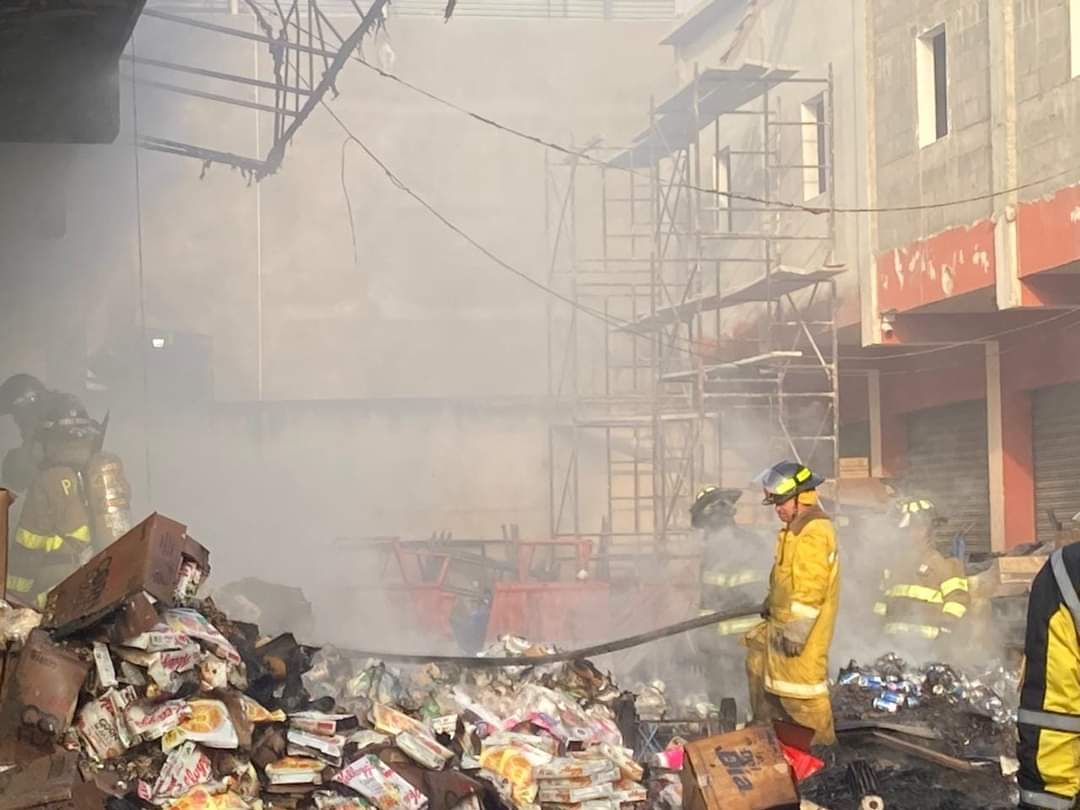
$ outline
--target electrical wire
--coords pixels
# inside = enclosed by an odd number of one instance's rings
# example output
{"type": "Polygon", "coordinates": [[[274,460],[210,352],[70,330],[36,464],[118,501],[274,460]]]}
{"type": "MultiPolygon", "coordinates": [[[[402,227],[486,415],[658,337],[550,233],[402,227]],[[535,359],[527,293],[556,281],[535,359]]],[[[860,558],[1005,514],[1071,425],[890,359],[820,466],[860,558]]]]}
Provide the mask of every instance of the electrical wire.
{"type": "MultiPolygon", "coordinates": [[[[990,200],[1040,186],[1077,172],[1079,167],[1070,167],[1055,174],[1008,188],[948,201],[902,205],[861,207],[817,206],[704,187],[689,183],[673,183],[672,186],[737,201],[746,202],[818,215],[827,214],[857,214],[896,213],[937,210],[990,200]]],[[[648,176],[630,167],[616,166],[587,154],[531,134],[470,110],[368,62],[357,54],[354,59],[380,76],[393,81],[429,99],[486,125],[546,148],[605,168],[623,171],[648,180],[648,176]]]]}
{"type": "MultiPolygon", "coordinates": [[[[758,204],[766,208],[772,207],[816,215],[831,214],[863,214],[906,213],[939,210],[991,200],[1041,186],[1078,172],[1080,167],[1069,167],[1051,175],[999,190],[947,201],[886,206],[815,206],[732,191],[708,188],[691,183],[672,183],[671,186],[730,200],[758,204]]],[[[391,72],[370,63],[358,52],[350,57],[383,78],[390,80],[430,100],[495,129],[564,155],[585,161],[603,168],[622,171],[642,179],[649,179],[648,175],[629,167],[612,165],[608,162],[594,157],[585,151],[573,149],[490,118],[442,97],[391,72]]],[[[310,33],[297,24],[296,29],[302,33],[310,33]]]]}
{"type": "MultiPolygon", "coordinates": [[[[633,324],[583,304],[535,279],[524,271],[511,265],[452,222],[397,176],[351,129],[327,103],[323,102],[325,108],[347,135],[348,139],[356,143],[383,172],[394,186],[408,195],[452,231],[498,265],[545,293],[565,302],[577,310],[628,333],[652,340],[656,339],[657,334],[640,332],[631,328],[633,324]]],[[[872,358],[877,361],[888,361],[934,354],[952,350],[963,346],[980,344],[1061,320],[1076,312],[1079,308],[1073,308],[1034,322],[989,333],[980,337],[929,348],[872,358]]],[[[670,346],[691,357],[704,360],[716,360],[695,350],[695,343],[678,338],[671,341],[670,346]]],[[[851,356],[838,356],[837,360],[866,360],[870,358],[851,356]]],[[[912,373],[909,369],[894,373],[912,373]]]]}
{"type": "MultiPolygon", "coordinates": [[[[341,187],[346,199],[355,261],[359,259],[354,220],[345,169],[346,148],[350,140],[362,149],[394,185],[419,204],[446,227],[498,265],[542,292],[566,303],[571,307],[624,332],[651,340],[658,339],[656,334],[638,332],[632,328],[633,323],[588,306],[533,278],[526,272],[511,265],[457,226],[408,185],[359,138],[323,98],[321,104],[347,135],[341,146],[341,187]]],[[[608,166],[586,152],[569,148],[503,124],[447,100],[370,63],[360,55],[353,55],[353,59],[379,75],[405,86],[410,90],[483,123],[533,143],[565,154],[569,157],[608,166]]],[[[921,211],[990,199],[1045,183],[1071,172],[1071,168],[1053,176],[1005,190],[964,199],[926,205],[853,208],[816,208],[796,203],[778,203],[813,213],[877,213],[921,211]]],[[[1005,329],[976,338],[948,343],[943,346],[875,357],[876,361],[890,361],[938,353],[993,340],[1060,320],[1075,312],[1076,307],[1032,323],[1005,329]]],[[[669,347],[701,360],[716,360],[696,350],[696,343],[674,336],[668,339],[669,347]]],[[[744,194],[730,193],[730,198],[775,205],[779,202],[744,194]]],[[[860,361],[868,357],[838,355],[837,360],[860,361]]],[[[729,193],[689,186],[690,189],[726,195],[729,193]]]]}
{"type": "MultiPolygon", "coordinates": [[[[632,329],[633,323],[588,306],[540,282],[527,273],[504,260],[454,223],[398,177],[352,130],[324,98],[319,101],[347,137],[343,143],[340,179],[347,206],[354,248],[354,260],[358,261],[358,245],[355,229],[355,221],[345,175],[345,149],[349,141],[356,143],[383,172],[394,186],[408,195],[445,226],[496,264],[548,295],[562,301],[575,309],[629,334],[653,341],[658,338],[658,334],[632,329]]],[[[704,360],[716,359],[697,351],[697,344],[676,336],[663,336],[670,348],[675,349],[689,356],[704,360]]],[[[302,77],[301,82],[307,83],[302,77]]]]}
{"type": "MultiPolygon", "coordinates": [[[[1080,311],[1080,307],[1073,307],[1056,314],[1040,320],[1018,326],[987,334],[980,337],[959,341],[951,342],[947,344],[926,349],[887,355],[883,355],[874,359],[894,360],[929,355],[965,346],[989,342],[1008,335],[1024,331],[1058,321],[1080,311]]],[[[866,360],[866,357],[840,355],[838,360],[866,360]]]]}
{"type": "MultiPolygon", "coordinates": [[[[150,436],[149,377],[149,364],[147,342],[147,330],[143,226],[142,218],[141,179],[139,152],[138,93],[136,81],[137,64],[133,59],[131,78],[133,135],[132,139],[134,179],[138,284],[139,298],[138,302],[141,335],[139,341],[142,378],[144,453],[145,473],[148,503],[153,503],[150,436]]],[[[132,31],[131,40],[132,56],[136,56],[136,34],[132,31]]]]}
{"type": "MultiPolygon", "coordinates": [[[[439,211],[417,192],[410,187],[357,136],[329,105],[323,102],[325,108],[346,133],[349,140],[355,143],[384,174],[392,184],[411,198],[445,226],[493,262],[537,289],[604,323],[640,337],[655,341],[657,334],[641,332],[631,329],[633,322],[625,321],[602,311],[588,306],[546,285],[503,259],[462,229],[439,211]]],[[[706,360],[706,355],[695,353],[691,348],[679,350],[706,360]]]]}
{"type": "Polygon", "coordinates": [[[351,198],[346,180],[346,160],[347,148],[352,139],[347,137],[342,141],[341,154],[340,181],[346,205],[353,251],[354,267],[358,267],[360,263],[359,256],[359,250],[353,208],[351,198]]]}

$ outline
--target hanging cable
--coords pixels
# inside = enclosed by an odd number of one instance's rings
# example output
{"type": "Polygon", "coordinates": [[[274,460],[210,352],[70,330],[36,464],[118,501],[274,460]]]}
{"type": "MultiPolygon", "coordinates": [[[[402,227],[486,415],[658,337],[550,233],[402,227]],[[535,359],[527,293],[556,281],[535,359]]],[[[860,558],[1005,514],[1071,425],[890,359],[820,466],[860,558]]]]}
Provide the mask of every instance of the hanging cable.
{"type": "MultiPolygon", "coordinates": [[[[150,504],[154,503],[151,461],[150,432],[149,382],[145,280],[142,215],[141,184],[139,149],[139,132],[136,75],[138,68],[137,60],[132,59],[131,69],[132,113],[133,135],[132,139],[133,157],[136,225],[137,259],[139,301],[140,337],[139,341],[142,378],[142,396],[144,447],[144,457],[147,499],[150,504]]],[[[133,30],[131,37],[132,57],[136,56],[136,35],[133,30]]]]}

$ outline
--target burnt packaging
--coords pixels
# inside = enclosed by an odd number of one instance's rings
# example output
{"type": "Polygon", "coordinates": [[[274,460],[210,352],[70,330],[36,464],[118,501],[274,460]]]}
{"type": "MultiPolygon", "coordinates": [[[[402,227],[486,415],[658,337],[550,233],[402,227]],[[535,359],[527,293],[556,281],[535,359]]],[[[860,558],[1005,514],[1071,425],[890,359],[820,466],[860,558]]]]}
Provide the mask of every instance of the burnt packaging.
{"type": "Polygon", "coordinates": [[[17,748],[20,752],[11,754],[18,761],[24,761],[30,756],[21,749],[38,749],[38,754],[51,752],[52,743],[71,725],[80,692],[91,665],[71,652],[51,642],[47,633],[36,628],[30,635],[24,648],[5,679],[3,700],[0,704],[0,744],[7,752],[17,748]]]}
{"type": "Polygon", "coordinates": [[[54,637],[61,638],[101,620],[142,591],[166,606],[175,605],[181,578],[189,578],[193,567],[200,571],[203,579],[209,572],[209,551],[188,536],[184,525],[155,513],[96,556],[49,592],[43,624],[53,630],[54,637]]]}
{"type": "Polygon", "coordinates": [[[45,805],[78,810],[102,810],[105,806],[105,795],[96,785],[83,782],[78,767],[78,755],[72,752],[62,751],[51,755],[38,758],[12,771],[0,774],[0,810],[27,810],[45,805]]]}

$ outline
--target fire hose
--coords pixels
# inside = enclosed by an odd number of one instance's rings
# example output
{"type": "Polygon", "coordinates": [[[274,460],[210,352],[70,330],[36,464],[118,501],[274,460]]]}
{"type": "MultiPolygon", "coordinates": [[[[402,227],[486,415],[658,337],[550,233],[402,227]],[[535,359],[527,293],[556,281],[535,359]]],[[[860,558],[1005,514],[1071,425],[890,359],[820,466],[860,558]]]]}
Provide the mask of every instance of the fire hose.
{"type": "Polygon", "coordinates": [[[575,650],[532,656],[493,657],[477,656],[455,656],[342,650],[358,657],[379,659],[387,661],[422,664],[429,663],[457,665],[476,668],[492,668],[534,666],[590,658],[621,651],[724,622],[744,617],[762,615],[763,605],[758,605],[711,613],[639,634],[575,650]]]}

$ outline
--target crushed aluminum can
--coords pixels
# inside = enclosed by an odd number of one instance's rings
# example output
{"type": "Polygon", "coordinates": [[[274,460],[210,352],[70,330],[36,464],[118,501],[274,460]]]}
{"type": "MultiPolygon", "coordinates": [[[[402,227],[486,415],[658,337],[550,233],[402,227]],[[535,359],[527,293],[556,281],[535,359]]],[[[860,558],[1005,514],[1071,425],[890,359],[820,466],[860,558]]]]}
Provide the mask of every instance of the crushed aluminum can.
{"type": "Polygon", "coordinates": [[[853,670],[845,670],[839,675],[837,683],[840,685],[861,685],[860,682],[863,676],[860,672],[853,670]]]}
{"type": "Polygon", "coordinates": [[[884,711],[893,714],[897,713],[899,709],[903,707],[905,700],[903,695],[893,692],[885,692],[881,693],[873,702],[873,708],[879,711],[884,711]]]}

